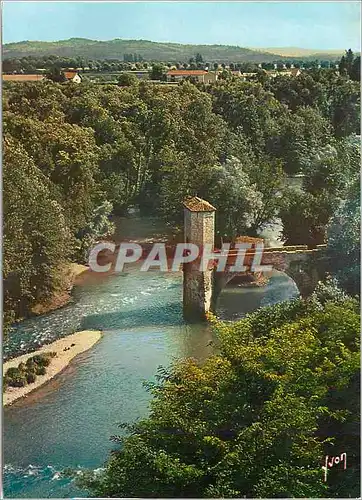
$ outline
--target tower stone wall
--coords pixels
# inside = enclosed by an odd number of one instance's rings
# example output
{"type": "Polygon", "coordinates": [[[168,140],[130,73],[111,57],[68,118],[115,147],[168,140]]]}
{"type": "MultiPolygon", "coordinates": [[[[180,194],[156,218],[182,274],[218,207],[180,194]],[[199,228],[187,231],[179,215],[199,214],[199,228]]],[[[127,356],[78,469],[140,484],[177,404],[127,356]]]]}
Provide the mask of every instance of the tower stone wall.
{"type": "Polygon", "coordinates": [[[184,236],[185,242],[197,245],[199,249],[199,258],[190,263],[184,264],[183,273],[184,273],[183,286],[183,307],[185,320],[193,321],[197,321],[203,318],[210,309],[212,297],[213,285],[213,272],[210,268],[204,271],[200,271],[200,256],[203,250],[204,245],[209,244],[213,248],[214,242],[215,208],[207,202],[197,197],[188,198],[184,203],[184,236]]]}
{"type": "MultiPolygon", "coordinates": [[[[183,265],[183,303],[184,317],[189,321],[198,321],[205,318],[208,311],[215,310],[218,297],[222,290],[232,278],[243,273],[226,270],[219,272],[215,271],[211,266],[204,271],[200,269],[201,256],[205,245],[209,245],[213,251],[214,243],[215,208],[209,203],[197,197],[192,197],[184,201],[184,242],[197,245],[199,249],[199,258],[183,265]]],[[[325,273],[324,256],[325,245],[319,245],[314,249],[309,249],[305,244],[293,247],[288,247],[264,249],[262,260],[262,265],[272,265],[273,269],[286,273],[293,279],[298,287],[300,294],[304,297],[311,294],[319,280],[323,279],[325,273]]]]}

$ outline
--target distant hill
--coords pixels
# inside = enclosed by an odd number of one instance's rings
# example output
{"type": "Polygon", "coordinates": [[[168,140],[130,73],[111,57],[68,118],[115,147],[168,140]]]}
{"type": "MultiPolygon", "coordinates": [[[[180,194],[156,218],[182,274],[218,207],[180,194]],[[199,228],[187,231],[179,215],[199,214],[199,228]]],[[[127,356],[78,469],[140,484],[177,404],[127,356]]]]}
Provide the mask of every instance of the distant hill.
{"type": "Polygon", "coordinates": [[[129,40],[117,39],[106,41],[99,41],[82,38],[73,38],[54,42],[26,41],[3,44],[3,58],[19,58],[27,56],[41,56],[54,55],[62,57],[82,57],[90,59],[123,59],[123,54],[138,53],[147,61],[158,61],[183,62],[200,53],[206,62],[269,62],[285,58],[281,51],[290,49],[279,49],[279,54],[270,52],[274,49],[254,49],[225,45],[197,45],[155,42],[144,40],[129,40]]]}
{"type": "Polygon", "coordinates": [[[257,50],[286,57],[304,57],[318,59],[323,59],[323,58],[327,60],[331,58],[339,58],[345,53],[345,49],[335,50],[306,49],[297,47],[275,47],[271,48],[262,48],[258,49],[253,47],[252,50],[257,50]]]}

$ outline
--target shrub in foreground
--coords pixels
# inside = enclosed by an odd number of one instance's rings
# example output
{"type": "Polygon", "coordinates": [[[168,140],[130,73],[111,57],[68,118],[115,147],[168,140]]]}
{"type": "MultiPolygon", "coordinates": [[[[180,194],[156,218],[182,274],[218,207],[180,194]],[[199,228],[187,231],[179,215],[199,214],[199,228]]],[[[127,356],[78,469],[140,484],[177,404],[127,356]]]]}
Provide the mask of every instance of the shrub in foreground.
{"type": "Polygon", "coordinates": [[[155,498],[230,497],[359,497],[359,439],[350,429],[358,428],[359,402],[359,307],[356,301],[349,299],[319,301],[316,296],[307,301],[300,300],[263,309],[234,324],[227,324],[211,319],[219,335],[219,354],[211,357],[201,367],[192,359],[182,361],[159,373],[159,383],[150,387],[154,397],[149,418],[127,427],[128,434],[114,438],[120,448],[113,452],[103,473],[84,475],[80,482],[98,497],[151,497],[155,498]],[[346,451],[348,458],[348,471],[330,469],[327,483],[323,483],[323,467],[325,454],[335,455],[346,451]]]}

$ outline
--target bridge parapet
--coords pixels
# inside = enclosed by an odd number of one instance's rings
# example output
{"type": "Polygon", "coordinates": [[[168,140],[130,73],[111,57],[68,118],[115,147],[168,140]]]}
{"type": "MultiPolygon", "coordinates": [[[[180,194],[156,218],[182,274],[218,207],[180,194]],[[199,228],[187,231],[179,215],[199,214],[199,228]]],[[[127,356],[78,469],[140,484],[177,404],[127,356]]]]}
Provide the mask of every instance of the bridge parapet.
{"type": "MultiPolygon", "coordinates": [[[[278,271],[286,273],[289,277],[293,279],[297,286],[301,295],[306,296],[313,292],[318,282],[322,277],[319,271],[319,261],[324,258],[326,245],[319,245],[318,247],[310,249],[305,245],[298,245],[296,246],[268,248],[258,252],[262,254],[258,265],[270,266],[273,271],[278,271]]],[[[212,304],[215,309],[218,296],[222,290],[233,278],[247,274],[254,274],[253,269],[254,259],[257,252],[254,248],[246,250],[244,261],[245,270],[243,272],[232,270],[236,263],[237,255],[237,250],[233,249],[229,252],[226,265],[224,270],[218,272],[216,268],[216,261],[214,264],[214,278],[213,297],[212,304]]]]}
{"type": "MultiPolygon", "coordinates": [[[[183,265],[183,302],[185,319],[202,319],[211,308],[215,309],[218,295],[228,282],[236,276],[253,272],[256,254],[258,254],[257,266],[269,265],[274,270],[285,272],[295,281],[302,296],[306,296],[312,292],[320,278],[317,263],[320,258],[324,256],[326,245],[318,245],[314,248],[310,248],[306,245],[298,245],[266,248],[262,247],[260,238],[238,237],[236,243],[250,243],[251,247],[246,250],[243,261],[244,270],[240,272],[234,269],[239,255],[237,247],[230,248],[228,252],[221,250],[214,250],[218,255],[212,259],[206,269],[200,269],[200,257],[195,261],[183,265]],[[222,271],[217,271],[217,260],[222,257],[226,257],[226,265],[222,271]]],[[[195,244],[201,249],[214,246],[214,213],[216,209],[206,201],[193,196],[184,202],[184,218],[185,242],[195,244]]]]}

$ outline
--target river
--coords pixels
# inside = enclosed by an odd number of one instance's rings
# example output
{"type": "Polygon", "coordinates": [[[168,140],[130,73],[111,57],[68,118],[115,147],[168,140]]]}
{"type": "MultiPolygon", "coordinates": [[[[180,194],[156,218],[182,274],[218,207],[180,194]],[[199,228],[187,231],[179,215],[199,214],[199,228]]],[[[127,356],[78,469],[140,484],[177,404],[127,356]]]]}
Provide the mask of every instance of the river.
{"type": "MultiPolygon", "coordinates": [[[[4,471],[3,478],[5,498],[62,498],[86,495],[75,487],[74,482],[61,476],[60,472],[67,468],[87,467],[95,469],[102,466],[114,444],[110,440],[110,436],[121,433],[118,423],[130,422],[147,415],[150,396],[142,382],[153,380],[159,366],[167,366],[176,358],[191,356],[202,360],[212,352],[213,334],[206,325],[186,325],[182,317],[182,273],[140,272],[136,265],[126,272],[105,276],[86,276],[74,290],[72,302],[65,307],[44,316],[27,320],[18,325],[4,345],[5,354],[23,351],[77,330],[90,329],[102,329],[104,334],[101,340],[89,351],[78,356],[65,371],[47,384],[27,397],[4,409],[3,443],[4,471]]],[[[231,285],[222,292],[218,305],[218,313],[226,319],[237,319],[261,306],[289,299],[297,294],[295,283],[282,273],[274,272],[268,284],[265,288],[242,288],[231,285]]],[[[161,235],[164,229],[156,219],[140,219],[135,217],[119,223],[115,235],[145,240],[161,235]]]]}

